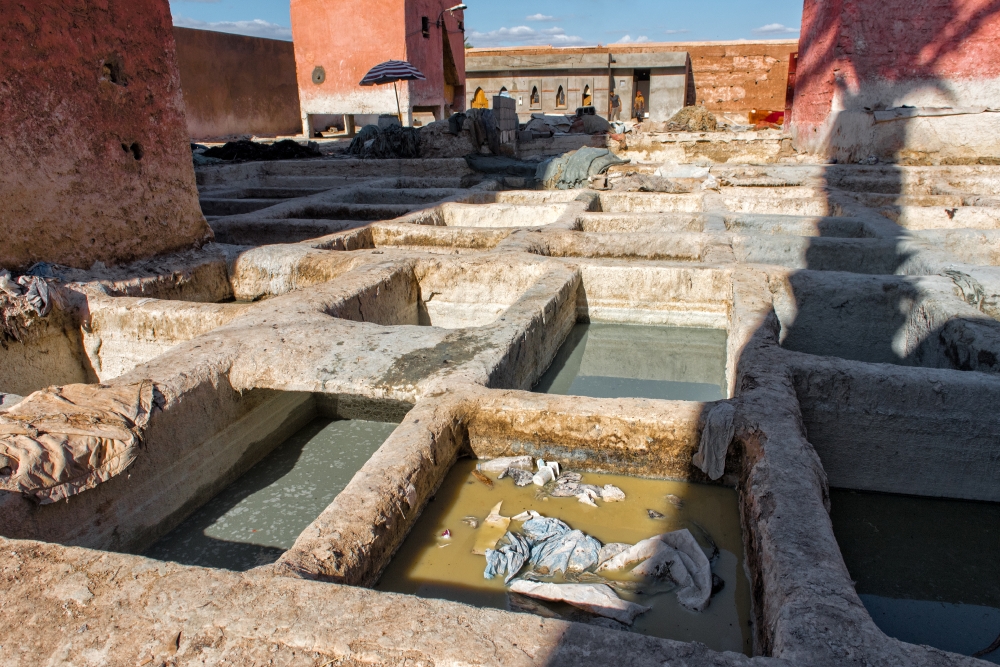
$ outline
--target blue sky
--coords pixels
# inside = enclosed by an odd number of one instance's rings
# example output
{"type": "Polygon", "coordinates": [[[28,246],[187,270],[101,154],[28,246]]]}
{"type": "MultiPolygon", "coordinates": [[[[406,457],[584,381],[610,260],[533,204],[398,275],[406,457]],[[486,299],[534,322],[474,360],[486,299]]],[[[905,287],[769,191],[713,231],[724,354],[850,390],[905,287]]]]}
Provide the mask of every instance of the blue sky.
{"type": "MultiPolygon", "coordinates": [[[[568,46],[630,42],[689,41],[793,38],[797,36],[802,14],[802,0],[769,0],[763,3],[744,0],[702,0],[695,2],[667,0],[465,0],[469,8],[466,13],[467,35],[474,46],[540,45],[568,46]]],[[[290,40],[289,0],[169,0],[176,25],[290,40]]],[[[351,6],[362,11],[363,2],[351,6]]]]}

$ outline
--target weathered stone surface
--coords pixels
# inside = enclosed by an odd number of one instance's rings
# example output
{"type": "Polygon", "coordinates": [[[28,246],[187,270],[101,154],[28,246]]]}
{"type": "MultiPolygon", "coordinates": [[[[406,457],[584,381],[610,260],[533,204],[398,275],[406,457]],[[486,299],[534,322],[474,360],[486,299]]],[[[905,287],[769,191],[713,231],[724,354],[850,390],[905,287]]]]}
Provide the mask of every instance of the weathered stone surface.
{"type": "MultiPolygon", "coordinates": [[[[209,664],[267,662],[294,664],[574,664],[625,659],[644,664],[980,665],[969,658],[891,640],[877,628],[858,596],[830,523],[828,485],[885,492],[996,500],[995,410],[1000,239],[994,223],[1000,171],[986,167],[922,168],[801,164],[726,165],[694,170],[720,187],[681,193],[501,191],[497,182],[472,180],[464,161],[371,162],[344,160],[205,167],[199,177],[211,202],[270,200],[271,206],[219,218],[243,236],[246,246],[218,244],[124,267],[53,268],[56,305],[47,318],[27,318],[24,339],[0,345],[0,391],[24,394],[76,374],[114,384],[152,380],[161,391],[138,460],[127,472],[64,503],[40,508],[13,494],[0,495],[0,535],[19,538],[0,543],[3,613],[26,619],[1,640],[0,664],[209,664]],[[753,618],[755,659],[529,616],[347,587],[374,585],[457,458],[527,454],[589,470],[708,482],[692,464],[711,403],[574,397],[529,393],[577,321],[724,328],[726,373],[716,375],[737,412],[722,483],[739,490],[753,618]],[[253,464],[297,425],[318,415],[398,421],[392,435],[277,563],[245,574],[177,567],[111,551],[141,551],[253,464]],[[356,217],[326,236],[269,246],[288,223],[342,214],[356,217]]],[[[661,360],[613,358],[600,371],[632,374],[661,360]]]]}

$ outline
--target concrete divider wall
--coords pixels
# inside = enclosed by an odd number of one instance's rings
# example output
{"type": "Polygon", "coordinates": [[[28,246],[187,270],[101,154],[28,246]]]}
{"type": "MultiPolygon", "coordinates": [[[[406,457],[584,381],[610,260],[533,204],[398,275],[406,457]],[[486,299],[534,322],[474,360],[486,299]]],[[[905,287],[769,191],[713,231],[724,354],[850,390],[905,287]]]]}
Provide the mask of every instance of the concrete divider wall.
{"type": "Polygon", "coordinates": [[[299,134],[301,127],[294,49],[292,42],[175,27],[174,31],[189,133],[192,138],[204,140],[246,134],[270,136],[299,134]]]}

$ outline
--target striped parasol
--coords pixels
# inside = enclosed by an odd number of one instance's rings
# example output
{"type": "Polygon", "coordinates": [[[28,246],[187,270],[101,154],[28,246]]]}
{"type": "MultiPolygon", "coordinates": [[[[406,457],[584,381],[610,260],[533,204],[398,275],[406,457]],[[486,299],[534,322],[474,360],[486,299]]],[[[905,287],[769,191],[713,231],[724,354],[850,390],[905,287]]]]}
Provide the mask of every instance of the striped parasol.
{"type": "Polygon", "coordinates": [[[361,81],[359,85],[366,86],[380,85],[393,83],[397,104],[397,110],[400,121],[402,123],[401,111],[399,103],[398,92],[396,88],[396,81],[426,80],[425,76],[413,65],[405,61],[390,60],[373,67],[361,81]]]}
{"type": "Polygon", "coordinates": [[[370,70],[360,83],[363,86],[379,85],[407,80],[425,80],[426,78],[418,69],[411,64],[405,61],[390,60],[376,66],[370,70]]]}

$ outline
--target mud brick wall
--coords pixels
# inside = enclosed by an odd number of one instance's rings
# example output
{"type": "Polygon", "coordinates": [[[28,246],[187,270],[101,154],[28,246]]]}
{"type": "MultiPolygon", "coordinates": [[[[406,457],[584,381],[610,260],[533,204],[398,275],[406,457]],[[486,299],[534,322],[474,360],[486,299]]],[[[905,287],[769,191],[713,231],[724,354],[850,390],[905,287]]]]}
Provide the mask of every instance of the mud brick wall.
{"type": "Polygon", "coordinates": [[[688,51],[691,59],[693,79],[697,104],[706,106],[711,111],[725,113],[744,114],[753,109],[762,110],[784,110],[786,97],[790,56],[798,50],[797,40],[749,43],[688,45],[683,49],[688,51]]]}
{"type": "Polygon", "coordinates": [[[263,136],[296,135],[302,130],[300,115],[294,51],[292,42],[175,27],[174,31],[189,134],[194,139],[208,139],[247,134],[263,136]]]}
{"type": "Polygon", "coordinates": [[[291,0],[290,11],[302,114],[397,114],[397,98],[392,85],[360,87],[359,82],[372,67],[388,60],[406,60],[423,73],[427,79],[420,81],[402,82],[397,85],[399,100],[405,114],[409,107],[439,108],[457,101],[464,107],[465,57],[463,42],[464,15],[462,11],[441,12],[454,5],[434,0],[369,0],[362,6],[328,0],[291,0]],[[423,30],[425,17],[428,23],[426,37],[423,30]]]}
{"type": "Polygon", "coordinates": [[[41,260],[88,268],[96,261],[113,264],[193,246],[211,238],[211,232],[200,210],[186,126],[168,0],[0,0],[0,128],[0,267],[19,269],[41,260]]]}
{"type": "Polygon", "coordinates": [[[623,49],[616,46],[615,52],[688,52],[691,62],[691,81],[689,81],[688,102],[694,98],[696,104],[705,106],[710,111],[737,115],[746,114],[753,109],[784,110],[785,104],[790,56],[798,50],[798,40],[766,40],[757,42],[686,42],[666,43],[623,49]]]}

